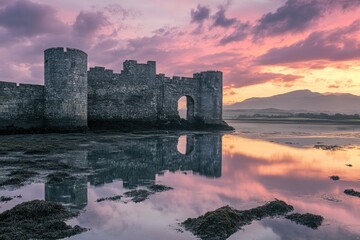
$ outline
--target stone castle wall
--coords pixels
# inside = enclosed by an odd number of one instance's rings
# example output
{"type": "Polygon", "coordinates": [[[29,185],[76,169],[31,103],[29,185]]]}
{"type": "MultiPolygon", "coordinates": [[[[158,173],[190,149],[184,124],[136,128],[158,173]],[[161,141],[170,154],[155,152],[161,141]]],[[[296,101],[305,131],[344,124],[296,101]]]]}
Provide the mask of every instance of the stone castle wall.
{"type": "Polygon", "coordinates": [[[102,67],[89,68],[88,77],[89,88],[88,107],[89,121],[142,121],[153,122],[179,119],[178,106],[178,101],[183,95],[187,97],[188,120],[191,122],[199,119],[208,124],[219,124],[222,120],[222,72],[208,72],[196,73],[193,78],[181,77],[175,76],[171,78],[167,77],[163,74],[155,75],[156,70],[155,62],[149,62],[146,64],[139,64],[135,61],[127,61],[124,64],[124,70],[120,73],[115,73],[102,67]]]}
{"type": "Polygon", "coordinates": [[[20,84],[18,87],[16,83],[0,82],[0,127],[8,127],[31,128],[41,127],[43,124],[44,102],[44,86],[27,84],[20,84]]]}
{"type": "Polygon", "coordinates": [[[180,77],[168,77],[163,74],[156,74],[156,62],[150,60],[145,64],[140,64],[133,60],[124,61],[123,69],[120,73],[116,73],[103,67],[94,67],[87,71],[87,54],[81,50],[66,48],[51,48],[46,50],[44,56],[45,86],[30,85],[0,82],[0,129],[11,126],[24,128],[37,127],[60,128],[72,128],[87,127],[89,123],[120,122],[152,122],[180,120],[178,109],[178,100],[185,95],[187,99],[188,121],[194,123],[199,121],[208,124],[222,124],[222,73],[217,71],[195,73],[192,78],[180,77]]]}
{"type": "Polygon", "coordinates": [[[157,108],[159,103],[159,84],[156,80],[155,69],[155,62],[149,62],[146,64],[139,64],[135,61],[125,61],[122,73],[115,73],[111,70],[107,70],[102,67],[89,68],[88,77],[89,90],[88,101],[88,118],[90,122],[115,121],[156,121],[158,112],[157,108]]]}

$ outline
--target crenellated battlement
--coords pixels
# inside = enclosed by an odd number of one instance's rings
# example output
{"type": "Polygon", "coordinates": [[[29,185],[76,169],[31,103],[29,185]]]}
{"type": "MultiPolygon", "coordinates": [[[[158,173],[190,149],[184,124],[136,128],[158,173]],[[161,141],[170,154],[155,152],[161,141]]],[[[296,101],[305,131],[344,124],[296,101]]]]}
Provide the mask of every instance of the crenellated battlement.
{"type": "Polygon", "coordinates": [[[17,87],[17,83],[8,82],[0,81],[0,91],[3,89],[7,88],[8,89],[16,89],[17,87]]]}
{"type": "Polygon", "coordinates": [[[106,67],[95,66],[95,67],[90,68],[88,72],[90,74],[104,74],[109,76],[115,74],[113,70],[109,69],[104,68],[106,67]]]}
{"type": "Polygon", "coordinates": [[[73,48],[60,47],[57,47],[53,48],[49,48],[44,51],[46,53],[53,53],[61,54],[72,55],[76,54],[85,55],[87,56],[87,53],[81,50],[73,48]]]}
{"type": "Polygon", "coordinates": [[[22,84],[24,83],[16,84],[18,83],[0,81],[0,91],[6,89],[13,92],[14,93],[19,93],[19,91],[23,91],[24,90],[37,92],[45,90],[43,85],[31,84],[22,84]]]}
{"type": "Polygon", "coordinates": [[[21,90],[25,89],[23,90],[36,91],[42,91],[44,90],[44,86],[43,85],[29,84],[23,84],[21,83],[16,87],[21,90]]]}
{"type": "Polygon", "coordinates": [[[154,61],[149,61],[146,63],[138,63],[137,61],[133,60],[127,60],[123,62],[123,70],[119,73],[114,72],[112,69],[107,69],[104,67],[100,66],[96,66],[89,69],[88,73],[91,74],[105,74],[108,76],[113,74],[120,75],[120,77],[127,77],[131,76],[148,78],[152,78],[157,75],[156,74],[156,62],[154,61]]]}

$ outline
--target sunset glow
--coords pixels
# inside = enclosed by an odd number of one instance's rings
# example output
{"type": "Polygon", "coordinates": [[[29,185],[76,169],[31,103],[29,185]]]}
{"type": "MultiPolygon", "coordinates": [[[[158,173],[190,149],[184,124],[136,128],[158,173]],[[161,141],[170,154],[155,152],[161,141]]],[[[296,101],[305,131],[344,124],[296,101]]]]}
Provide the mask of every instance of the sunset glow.
{"type": "Polygon", "coordinates": [[[58,1],[36,0],[0,0],[0,54],[2,61],[0,68],[0,81],[4,81],[43,84],[43,50],[50,47],[59,46],[79,48],[89,53],[89,66],[101,65],[120,73],[122,62],[127,59],[134,59],[143,62],[150,60],[156,60],[158,73],[164,73],[169,76],[176,75],[192,76],[194,72],[210,70],[219,70],[224,72],[224,104],[240,101],[250,97],[262,97],[302,89],[308,89],[318,92],[346,92],[359,95],[360,87],[360,0],[234,0],[162,1],[158,0],[148,1],[84,0],[74,1],[66,0],[58,1]]]}

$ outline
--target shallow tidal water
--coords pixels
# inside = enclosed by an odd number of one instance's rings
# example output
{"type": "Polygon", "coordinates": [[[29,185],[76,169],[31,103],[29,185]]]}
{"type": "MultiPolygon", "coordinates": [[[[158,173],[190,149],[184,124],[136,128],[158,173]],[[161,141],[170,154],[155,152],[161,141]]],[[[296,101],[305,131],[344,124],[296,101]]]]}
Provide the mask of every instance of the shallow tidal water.
{"type": "MultiPolygon", "coordinates": [[[[343,190],[352,188],[360,192],[360,126],[335,125],[285,124],[277,124],[229,122],[237,130],[231,134],[205,133],[161,134],[126,134],[102,133],[85,135],[79,134],[55,134],[27,136],[0,136],[0,160],[5,159],[59,160],[71,166],[87,169],[84,173],[76,173],[76,179],[62,183],[47,183],[45,178],[39,177],[27,182],[22,186],[4,187],[0,189],[0,196],[23,196],[0,204],[0,213],[22,202],[38,199],[60,202],[82,212],[78,217],[67,222],[73,225],[79,225],[90,230],[68,238],[77,240],[94,239],[125,239],[129,240],[152,239],[197,239],[193,234],[183,229],[179,224],[190,217],[194,218],[226,205],[242,210],[253,208],[275,199],[280,199],[293,206],[296,212],[317,214],[325,217],[322,226],[315,230],[292,222],[283,218],[269,218],[253,222],[232,235],[230,239],[360,239],[360,198],[345,195],[343,190]],[[142,202],[105,201],[96,202],[100,198],[122,195],[129,190],[144,189],[151,184],[160,184],[174,188],[173,190],[155,193],[142,202]],[[338,146],[331,150],[316,149],[315,145],[338,146]],[[329,177],[333,175],[340,176],[340,181],[333,181],[329,177]],[[42,151],[33,151],[37,145],[42,145],[42,151]],[[66,146],[59,149],[63,142],[66,146]]],[[[3,177],[9,169],[4,165],[0,170],[3,177]]]]}

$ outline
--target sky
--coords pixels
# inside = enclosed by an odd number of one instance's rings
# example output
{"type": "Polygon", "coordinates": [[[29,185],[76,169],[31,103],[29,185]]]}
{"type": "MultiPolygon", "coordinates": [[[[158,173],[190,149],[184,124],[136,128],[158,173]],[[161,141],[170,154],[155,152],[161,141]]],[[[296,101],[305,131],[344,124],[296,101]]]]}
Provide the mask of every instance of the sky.
{"type": "Polygon", "coordinates": [[[0,0],[0,81],[43,84],[43,50],[52,47],[67,47],[78,48],[88,53],[89,59],[89,67],[104,66],[117,72],[121,72],[123,60],[132,59],[144,62],[151,60],[157,61],[157,73],[164,73],[168,76],[191,76],[195,72],[211,70],[221,70],[224,74],[224,104],[229,104],[253,97],[264,97],[295,90],[308,89],[318,92],[342,92],[360,95],[360,0],[175,0],[169,1],[153,0],[0,0]]]}

